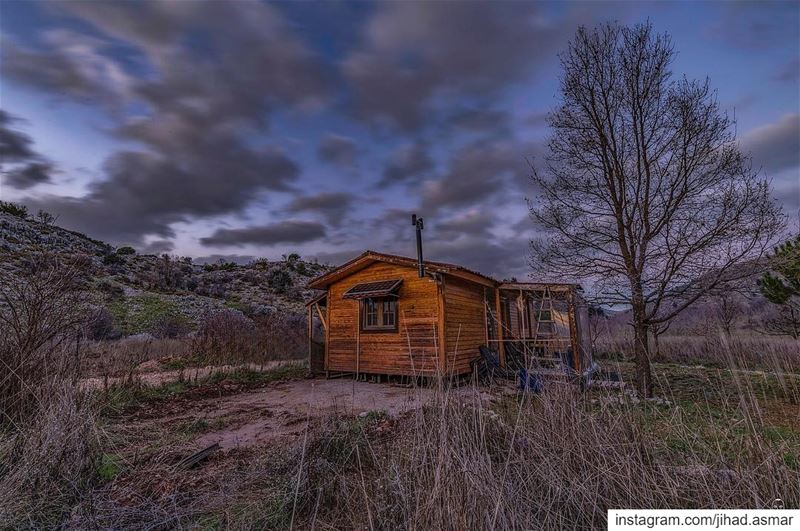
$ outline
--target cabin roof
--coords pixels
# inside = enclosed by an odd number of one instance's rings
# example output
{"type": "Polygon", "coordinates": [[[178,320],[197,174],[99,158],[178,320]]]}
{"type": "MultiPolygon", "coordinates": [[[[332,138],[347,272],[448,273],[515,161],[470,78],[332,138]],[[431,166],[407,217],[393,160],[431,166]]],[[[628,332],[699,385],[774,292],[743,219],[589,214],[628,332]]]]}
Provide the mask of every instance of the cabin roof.
{"type": "MultiPolygon", "coordinates": [[[[325,289],[331,284],[356,272],[376,262],[390,263],[406,267],[417,267],[417,260],[413,258],[383,253],[368,250],[360,255],[332,270],[309,281],[307,287],[314,289],[325,289]]],[[[424,260],[426,270],[462,277],[486,285],[495,286],[499,284],[495,279],[464,267],[448,263],[424,260]]]]}

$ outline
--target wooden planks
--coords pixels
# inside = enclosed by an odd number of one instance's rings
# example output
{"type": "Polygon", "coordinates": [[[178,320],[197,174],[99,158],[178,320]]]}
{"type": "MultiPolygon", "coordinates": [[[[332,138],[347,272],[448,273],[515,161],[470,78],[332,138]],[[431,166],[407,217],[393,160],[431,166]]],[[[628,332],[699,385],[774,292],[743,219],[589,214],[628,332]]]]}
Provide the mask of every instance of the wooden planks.
{"type": "Polygon", "coordinates": [[[470,362],[479,356],[479,347],[485,343],[486,335],[485,307],[484,302],[484,286],[457,278],[448,277],[444,291],[445,321],[445,336],[447,365],[446,369],[449,374],[464,374],[471,370],[470,362]]]}
{"type": "Polygon", "coordinates": [[[436,373],[438,348],[432,338],[438,337],[438,300],[436,283],[429,278],[419,278],[415,268],[386,263],[376,262],[333,284],[329,287],[328,308],[328,333],[327,370],[380,374],[427,375],[436,373]],[[380,281],[389,279],[402,279],[403,283],[398,293],[398,330],[389,332],[360,332],[359,327],[359,301],[342,298],[343,294],[353,286],[360,283],[380,281]]]}

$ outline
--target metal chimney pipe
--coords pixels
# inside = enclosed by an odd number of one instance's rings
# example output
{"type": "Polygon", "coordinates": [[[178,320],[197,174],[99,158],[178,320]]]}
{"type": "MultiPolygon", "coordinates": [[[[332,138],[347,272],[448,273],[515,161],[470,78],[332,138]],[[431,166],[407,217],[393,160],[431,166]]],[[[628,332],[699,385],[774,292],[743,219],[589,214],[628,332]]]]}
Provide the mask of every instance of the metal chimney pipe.
{"type": "Polygon", "coordinates": [[[423,258],[422,243],[422,237],[421,232],[424,227],[422,218],[417,218],[416,214],[412,214],[412,225],[414,225],[416,230],[416,244],[417,248],[418,270],[418,276],[423,279],[425,275],[425,270],[423,258]]]}

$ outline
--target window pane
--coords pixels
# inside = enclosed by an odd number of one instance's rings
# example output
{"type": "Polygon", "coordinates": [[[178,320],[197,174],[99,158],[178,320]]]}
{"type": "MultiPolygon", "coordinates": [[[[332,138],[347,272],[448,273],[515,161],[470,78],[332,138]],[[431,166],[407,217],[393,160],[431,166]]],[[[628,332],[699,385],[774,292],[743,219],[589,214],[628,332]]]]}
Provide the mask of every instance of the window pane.
{"type": "Polygon", "coordinates": [[[383,301],[383,323],[382,321],[383,326],[395,326],[395,301],[392,299],[388,299],[383,301]]]}
{"type": "Polygon", "coordinates": [[[372,299],[365,299],[364,303],[365,315],[364,325],[368,327],[373,326],[371,327],[377,326],[378,322],[378,310],[376,302],[372,299]]]}

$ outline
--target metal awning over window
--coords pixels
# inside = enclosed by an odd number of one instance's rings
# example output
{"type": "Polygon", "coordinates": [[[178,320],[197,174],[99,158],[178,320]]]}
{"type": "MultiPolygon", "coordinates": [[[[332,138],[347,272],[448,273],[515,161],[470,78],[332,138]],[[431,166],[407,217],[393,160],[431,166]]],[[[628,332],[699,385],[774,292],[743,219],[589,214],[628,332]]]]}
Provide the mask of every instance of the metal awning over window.
{"type": "Polygon", "coordinates": [[[396,296],[399,289],[402,283],[402,278],[395,280],[390,280],[364,283],[358,284],[350,288],[343,294],[343,298],[354,299],[360,299],[377,297],[396,296]]]}

